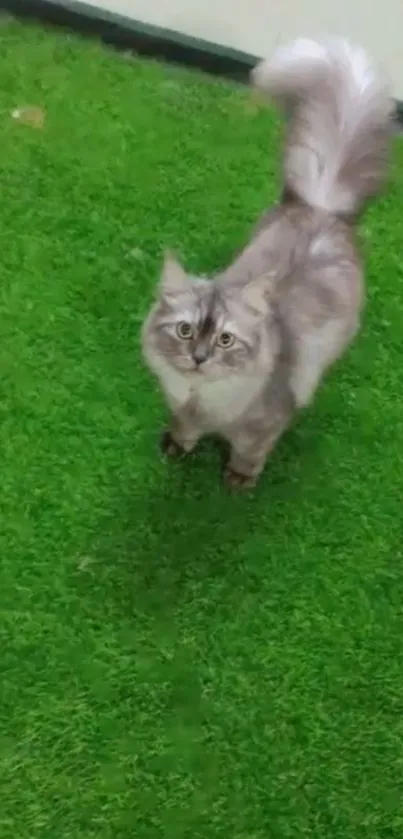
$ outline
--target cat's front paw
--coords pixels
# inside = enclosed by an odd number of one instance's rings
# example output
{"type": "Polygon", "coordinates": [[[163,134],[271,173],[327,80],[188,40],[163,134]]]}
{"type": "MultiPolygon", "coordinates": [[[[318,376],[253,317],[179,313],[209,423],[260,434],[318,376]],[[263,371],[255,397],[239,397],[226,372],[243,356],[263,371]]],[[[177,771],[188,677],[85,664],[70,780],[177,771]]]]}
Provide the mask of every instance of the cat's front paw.
{"type": "Polygon", "coordinates": [[[228,487],[233,490],[240,491],[247,490],[255,487],[258,479],[258,475],[250,476],[238,473],[229,466],[225,469],[224,476],[225,482],[228,487]]]}
{"type": "Polygon", "coordinates": [[[162,453],[166,456],[170,458],[179,458],[184,457],[186,453],[185,449],[180,446],[174,439],[170,431],[167,429],[163,431],[160,440],[160,448],[162,453]]]}

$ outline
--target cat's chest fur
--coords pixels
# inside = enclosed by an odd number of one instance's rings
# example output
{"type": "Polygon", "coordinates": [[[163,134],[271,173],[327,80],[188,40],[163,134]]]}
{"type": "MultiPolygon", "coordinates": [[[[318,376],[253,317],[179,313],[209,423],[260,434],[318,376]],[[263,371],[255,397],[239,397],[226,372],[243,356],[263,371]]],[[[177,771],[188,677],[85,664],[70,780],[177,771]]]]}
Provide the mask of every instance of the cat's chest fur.
{"type": "Polygon", "coordinates": [[[226,378],[210,381],[201,374],[193,375],[182,373],[174,369],[161,360],[156,371],[169,403],[175,412],[187,405],[193,409],[211,430],[230,423],[242,413],[261,387],[261,376],[259,379],[241,374],[237,375],[230,375],[226,378]]]}

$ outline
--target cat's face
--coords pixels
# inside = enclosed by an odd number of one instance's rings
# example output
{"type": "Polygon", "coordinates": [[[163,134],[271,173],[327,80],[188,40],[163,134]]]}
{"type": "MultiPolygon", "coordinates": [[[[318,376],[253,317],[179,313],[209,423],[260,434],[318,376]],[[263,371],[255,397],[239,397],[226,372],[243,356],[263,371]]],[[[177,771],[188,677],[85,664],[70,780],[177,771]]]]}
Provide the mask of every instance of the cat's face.
{"type": "Polygon", "coordinates": [[[249,290],[249,296],[241,291],[225,290],[212,281],[188,277],[180,266],[171,258],[167,258],[164,267],[159,299],[145,325],[143,336],[145,353],[150,362],[152,356],[161,358],[173,368],[191,377],[204,377],[209,380],[215,380],[233,375],[255,371],[267,349],[266,342],[262,338],[262,321],[270,308],[257,287],[249,290]]]}

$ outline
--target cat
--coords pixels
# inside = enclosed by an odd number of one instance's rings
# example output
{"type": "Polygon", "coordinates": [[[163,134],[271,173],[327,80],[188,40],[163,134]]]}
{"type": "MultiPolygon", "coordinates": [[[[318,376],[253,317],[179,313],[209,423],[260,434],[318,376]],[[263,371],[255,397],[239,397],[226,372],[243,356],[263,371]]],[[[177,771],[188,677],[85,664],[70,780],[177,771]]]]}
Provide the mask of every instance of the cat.
{"type": "Polygon", "coordinates": [[[228,268],[211,279],[188,276],[173,254],[166,254],[157,299],[143,326],[142,339],[144,358],[159,381],[173,416],[162,438],[162,450],[171,457],[191,452],[203,434],[218,433],[231,445],[224,478],[231,487],[239,489],[254,486],[273,447],[297,410],[309,404],[325,372],[342,354],[357,333],[364,296],[363,271],[355,240],[354,225],[367,200],[378,192],[386,177],[393,108],[386,84],[376,74],[363,49],[339,38],[318,42],[302,38],[276,51],[272,60],[260,62],[252,72],[252,84],[284,108],[287,119],[284,165],[284,192],[281,202],[262,216],[245,248],[228,268]]]}

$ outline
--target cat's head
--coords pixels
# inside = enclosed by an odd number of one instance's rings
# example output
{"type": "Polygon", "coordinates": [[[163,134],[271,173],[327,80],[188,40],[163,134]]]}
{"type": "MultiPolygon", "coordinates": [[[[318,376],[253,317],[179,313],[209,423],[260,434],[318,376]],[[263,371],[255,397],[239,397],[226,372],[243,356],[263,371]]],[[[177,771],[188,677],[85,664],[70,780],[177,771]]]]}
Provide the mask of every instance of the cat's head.
{"type": "Polygon", "coordinates": [[[164,262],[158,298],[145,324],[143,332],[143,345],[146,357],[153,368],[157,366],[152,362],[162,358],[171,367],[190,376],[203,376],[210,380],[216,380],[234,374],[254,372],[261,366],[269,371],[274,350],[273,341],[267,326],[271,311],[267,293],[267,284],[259,278],[237,287],[215,281],[189,276],[171,254],[167,254],[164,262]]]}

